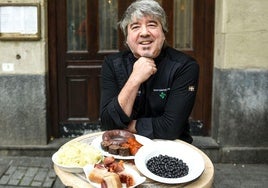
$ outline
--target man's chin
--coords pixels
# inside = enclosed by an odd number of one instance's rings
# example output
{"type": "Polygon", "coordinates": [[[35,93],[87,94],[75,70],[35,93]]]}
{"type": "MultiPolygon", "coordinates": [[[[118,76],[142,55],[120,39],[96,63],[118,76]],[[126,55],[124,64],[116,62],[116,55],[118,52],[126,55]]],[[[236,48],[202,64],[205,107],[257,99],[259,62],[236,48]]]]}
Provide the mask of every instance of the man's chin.
{"type": "Polygon", "coordinates": [[[154,54],[148,51],[144,51],[140,53],[140,55],[141,57],[154,58],[154,54]]]}
{"type": "Polygon", "coordinates": [[[143,57],[149,58],[153,58],[153,56],[152,55],[148,53],[144,53],[142,56],[143,57]]]}
{"type": "Polygon", "coordinates": [[[155,58],[155,54],[151,52],[146,50],[141,50],[143,51],[137,51],[136,55],[134,56],[138,57],[137,56],[141,57],[154,58],[155,58]]]}

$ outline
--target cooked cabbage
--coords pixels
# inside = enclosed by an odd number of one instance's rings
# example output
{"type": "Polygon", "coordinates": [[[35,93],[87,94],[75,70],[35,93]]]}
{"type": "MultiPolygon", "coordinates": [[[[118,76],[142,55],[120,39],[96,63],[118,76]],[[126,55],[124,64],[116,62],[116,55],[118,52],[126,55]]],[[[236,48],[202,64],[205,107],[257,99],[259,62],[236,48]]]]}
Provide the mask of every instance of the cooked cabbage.
{"type": "Polygon", "coordinates": [[[103,157],[101,152],[97,149],[90,145],[85,143],[73,141],[66,144],[61,147],[57,153],[57,163],[65,166],[76,167],[83,167],[88,164],[94,164],[102,160],[103,157]]]}

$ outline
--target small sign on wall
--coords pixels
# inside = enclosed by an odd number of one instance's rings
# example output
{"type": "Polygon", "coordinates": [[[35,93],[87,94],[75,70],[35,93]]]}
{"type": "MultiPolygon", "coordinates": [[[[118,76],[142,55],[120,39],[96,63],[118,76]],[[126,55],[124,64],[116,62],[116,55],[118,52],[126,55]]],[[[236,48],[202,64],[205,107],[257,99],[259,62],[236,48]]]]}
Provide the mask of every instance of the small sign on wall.
{"type": "Polygon", "coordinates": [[[8,3],[10,4],[0,4],[0,40],[39,40],[40,38],[40,5],[38,4],[14,4],[8,3]]]}

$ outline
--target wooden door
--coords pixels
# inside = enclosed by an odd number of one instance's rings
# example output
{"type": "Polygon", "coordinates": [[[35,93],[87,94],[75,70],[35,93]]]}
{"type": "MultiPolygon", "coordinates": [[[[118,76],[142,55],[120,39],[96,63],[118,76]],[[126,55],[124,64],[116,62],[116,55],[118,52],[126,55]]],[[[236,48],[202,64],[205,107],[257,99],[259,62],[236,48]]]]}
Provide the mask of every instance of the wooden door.
{"type": "MultiPolygon", "coordinates": [[[[59,0],[55,1],[48,1],[48,30],[49,52],[49,90],[50,95],[49,102],[50,117],[49,135],[52,137],[61,137],[66,133],[79,135],[85,129],[95,129],[99,128],[100,76],[100,69],[105,55],[118,52],[124,48],[123,42],[124,38],[118,28],[114,26],[132,0],[59,0]]],[[[212,74],[213,40],[214,20],[214,0],[192,0],[192,23],[191,44],[188,48],[180,49],[197,59],[200,66],[200,78],[199,89],[195,106],[192,113],[191,117],[195,122],[199,121],[204,124],[203,135],[208,135],[210,130],[212,74]]],[[[178,29],[174,23],[176,16],[176,7],[174,3],[184,3],[190,0],[170,0],[166,1],[160,0],[168,15],[169,32],[166,38],[171,46],[176,47],[176,34],[178,29]]]]}

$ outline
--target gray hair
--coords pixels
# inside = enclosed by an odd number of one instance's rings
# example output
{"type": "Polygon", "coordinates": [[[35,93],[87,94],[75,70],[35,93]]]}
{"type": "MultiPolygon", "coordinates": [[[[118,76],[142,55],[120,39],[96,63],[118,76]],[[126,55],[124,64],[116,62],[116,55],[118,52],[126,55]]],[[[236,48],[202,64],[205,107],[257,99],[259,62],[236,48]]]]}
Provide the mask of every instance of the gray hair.
{"type": "Polygon", "coordinates": [[[125,37],[127,36],[127,27],[133,20],[135,18],[139,19],[145,16],[153,16],[153,18],[155,18],[160,21],[164,33],[168,32],[168,30],[166,18],[166,14],[162,7],[159,4],[159,3],[154,0],[138,0],[134,2],[127,8],[127,9],[124,14],[123,17],[119,23],[121,29],[125,37]]]}

